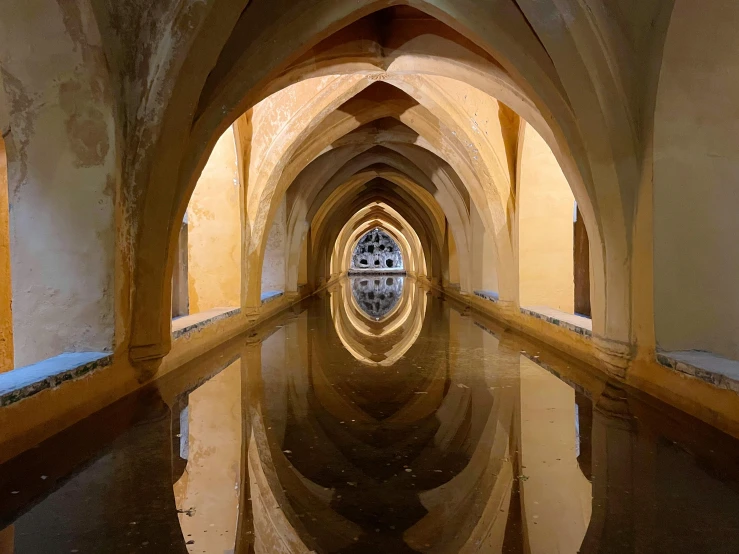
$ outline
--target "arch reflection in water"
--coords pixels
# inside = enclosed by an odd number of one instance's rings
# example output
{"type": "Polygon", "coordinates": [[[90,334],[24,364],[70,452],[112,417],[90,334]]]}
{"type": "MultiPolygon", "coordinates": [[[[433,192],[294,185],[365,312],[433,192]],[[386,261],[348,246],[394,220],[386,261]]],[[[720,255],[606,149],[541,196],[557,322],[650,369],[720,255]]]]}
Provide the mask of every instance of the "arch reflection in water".
{"type": "Polygon", "coordinates": [[[352,293],[359,307],[368,315],[372,318],[379,321],[389,314],[395,307],[398,303],[403,291],[404,279],[402,276],[394,277],[378,276],[361,278],[357,277],[351,278],[352,288],[352,293]]]}
{"type": "Polygon", "coordinates": [[[0,553],[53,554],[68,552],[177,554],[222,552],[249,553],[452,553],[615,554],[646,552],[736,554],[739,543],[737,477],[739,473],[739,441],[643,395],[635,396],[619,385],[501,328],[489,333],[475,314],[461,313],[408,278],[399,306],[381,322],[372,321],[356,307],[348,280],[260,330],[256,337],[243,337],[79,423],[27,453],[0,465],[0,553]],[[394,363],[369,367],[359,348],[371,351],[387,340],[394,363]]]}
{"type": "MultiPolygon", "coordinates": [[[[408,281],[403,296],[417,304],[428,302],[429,317],[414,318],[412,309],[397,326],[404,302],[386,321],[371,322],[357,314],[347,282],[331,291],[329,306],[314,303],[297,325],[307,328],[304,342],[287,325],[264,342],[260,358],[264,391],[259,400],[264,412],[251,420],[262,425],[261,431],[255,430],[255,444],[268,444],[254,453],[265,476],[277,476],[273,485],[255,505],[264,506],[281,497],[280,542],[263,551],[277,551],[297,542],[316,552],[480,552],[502,552],[505,543],[531,544],[533,552],[577,552],[589,523],[591,486],[578,465],[575,391],[522,356],[517,344],[506,344],[477,326],[472,319],[427,296],[415,281],[408,281]],[[369,372],[364,367],[382,344],[396,345],[409,335],[413,341],[403,343],[403,354],[369,372]],[[407,331],[420,321],[418,333],[407,331]],[[395,329],[386,334],[385,324],[395,329]]],[[[267,517],[257,526],[255,513],[255,533],[268,538],[278,535],[267,517]]]]}
{"type": "MultiPolygon", "coordinates": [[[[335,331],[343,346],[357,361],[370,366],[391,366],[404,355],[414,343],[421,332],[426,313],[427,302],[426,293],[413,282],[408,283],[404,278],[400,297],[395,305],[385,317],[379,320],[371,316],[361,307],[354,294],[354,285],[358,279],[361,287],[362,278],[349,278],[331,290],[329,305],[335,331]]],[[[387,284],[388,276],[377,276],[372,279],[381,279],[387,284]]],[[[398,278],[393,277],[395,285],[398,278]]]]}

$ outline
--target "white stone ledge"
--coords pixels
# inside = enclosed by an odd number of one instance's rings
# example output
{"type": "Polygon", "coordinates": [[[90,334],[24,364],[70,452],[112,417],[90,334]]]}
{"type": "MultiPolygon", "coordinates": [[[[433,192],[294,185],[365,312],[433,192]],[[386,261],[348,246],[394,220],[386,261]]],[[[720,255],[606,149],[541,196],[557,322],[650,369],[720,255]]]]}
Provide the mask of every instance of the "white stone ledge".
{"type": "Polygon", "coordinates": [[[97,369],[108,366],[112,363],[112,354],[103,352],[83,352],[81,353],[66,353],[37,363],[0,374],[0,407],[4,407],[34,395],[46,389],[57,387],[63,382],[73,380],[89,374],[97,369]]]}
{"type": "Polygon", "coordinates": [[[694,351],[662,351],[657,353],[657,361],[662,365],[668,368],[702,380],[716,387],[733,391],[739,393],[739,361],[724,358],[705,351],[694,351]]]}
{"type": "Polygon", "coordinates": [[[402,269],[352,269],[347,272],[348,277],[362,277],[385,276],[407,276],[407,272],[402,269]]]}
{"type": "Polygon", "coordinates": [[[261,294],[261,304],[265,304],[273,300],[284,296],[284,291],[266,291],[261,294]]]}
{"type": "Polygon", "coordinates": [[[172,336],[176,339],[201,329],[217,321],[223,320],[238,314],[241,312],[240,308],[230,307],[224,308],[217,308],[194,314],[177,318],[172,321],[172,336]]]}
{"type": "Polygon", "coordinates": [[[530,307],[520,307],[521,313],[543,320],[589,338],[592,337],[592,320],[586,317],[568,313],[544,306],[534,306],[530,307]]]}
{"type": "Polygon", "coordinates": [[[474,295],[485,300],[495,302],[499,302],[499,295],[496,291],[480,290],[474,290],[474,295]]]}

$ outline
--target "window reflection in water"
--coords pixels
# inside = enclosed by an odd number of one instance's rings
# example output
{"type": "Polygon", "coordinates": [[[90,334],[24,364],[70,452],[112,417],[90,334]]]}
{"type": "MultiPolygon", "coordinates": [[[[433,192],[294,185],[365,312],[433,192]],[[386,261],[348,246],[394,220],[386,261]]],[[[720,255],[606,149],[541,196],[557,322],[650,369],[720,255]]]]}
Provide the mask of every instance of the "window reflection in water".
{"type": "Polygon", "coordinates": [[[401,276],[394,277],[378,276],[352,277],[352,293],[357,303],[364,312],[372,318],[379,321],[389,314],[395,307],[401,297],[405,279],[401,276]]]}

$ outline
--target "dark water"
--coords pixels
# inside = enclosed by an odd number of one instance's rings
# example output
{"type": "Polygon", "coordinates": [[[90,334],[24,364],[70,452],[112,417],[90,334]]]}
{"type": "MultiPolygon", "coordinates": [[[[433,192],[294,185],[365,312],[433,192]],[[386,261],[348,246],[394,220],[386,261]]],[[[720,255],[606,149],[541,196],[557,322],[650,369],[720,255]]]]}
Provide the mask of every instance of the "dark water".
{"type": "Polygon", "coordinates": [[[588,369],[433,295],[408,280],[386,284],[381,306],[366,298],[376,287],[347,281],[246,337],[241,337],[52,438],[0,468],[0,550],[0,554],[90,553],[285,552],[398,553],[739,553],[739,444],[732,438],[646,396],[626,390],[588,369]]]}

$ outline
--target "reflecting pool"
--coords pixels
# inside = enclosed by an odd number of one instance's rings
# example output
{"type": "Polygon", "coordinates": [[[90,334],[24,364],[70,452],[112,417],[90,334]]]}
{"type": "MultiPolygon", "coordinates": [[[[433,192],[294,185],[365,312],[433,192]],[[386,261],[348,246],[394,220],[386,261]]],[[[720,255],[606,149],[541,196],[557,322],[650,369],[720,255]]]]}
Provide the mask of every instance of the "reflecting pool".
{"type": "Polygon", "coordinates": [[[383,319],[391,313],[398,303],[403,293],[405,276],[385,276],[381,275],[367,276],[350,278],[353,297],[359,309],[371,318],[378,320],[383,319]]]}
{"type": "Polygon", "coordinates": [[[596,371],[565,358],[423,288],[413,278],[364,276],[343,281],[245,337],[241,337],[72,427],[0,468],[0,554],[89,553],[311,553],[726,553],[739,552],[739,442],[682,413],[606,379],[596,371]]]}

